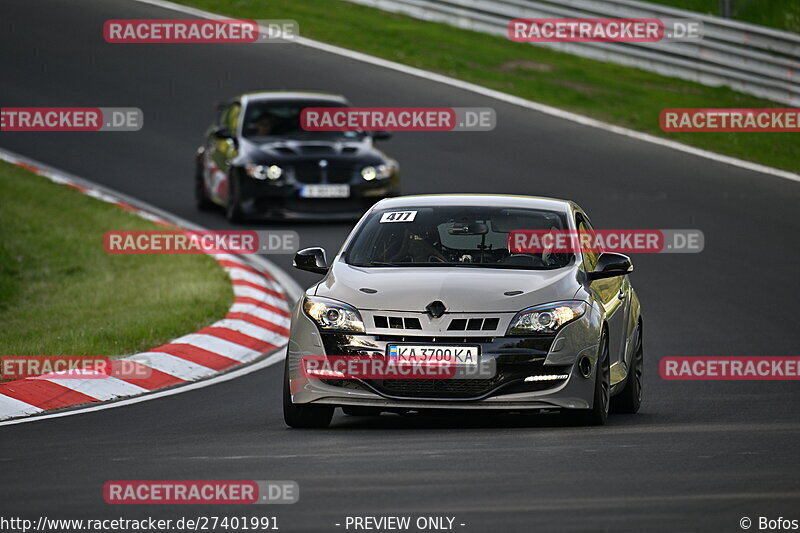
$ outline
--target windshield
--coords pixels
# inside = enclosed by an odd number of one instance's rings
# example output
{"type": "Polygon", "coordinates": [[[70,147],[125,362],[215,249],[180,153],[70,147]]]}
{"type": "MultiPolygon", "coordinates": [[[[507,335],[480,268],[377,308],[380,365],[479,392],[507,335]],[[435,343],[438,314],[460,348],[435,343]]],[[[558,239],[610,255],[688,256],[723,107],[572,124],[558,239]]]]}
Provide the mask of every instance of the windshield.
{"type": "Polygon", "coordinates": [[[568,229],[565,213],[551,211],[496,207],[426,207],[379,211],[370,215],[344,254],[346,262],[354,266],[371,267],[396,266],[447,266],[549,270],[567,266],[572,260],[572,253],[551,253],[546,250],[536,253],[517,253],[509,248],[509,234],[515,230],[535,230],[544,231],[568,229]]]}
{"type": "Polygon", "coordinates": [[[300,123],[300,115],[303,109],[309,107],[348,107],[338,102],[311,100],[304,100],[290,101],[282,100],[280,101],[256,101],[248,104],[244,117],[242,132],[243,137],[259,142],[265,142],[279,138],[338,141],[336,140],[357,140],[364,136],[364,132],[346,131],[335,131],[331,132],[303,130],[300,123]]]}

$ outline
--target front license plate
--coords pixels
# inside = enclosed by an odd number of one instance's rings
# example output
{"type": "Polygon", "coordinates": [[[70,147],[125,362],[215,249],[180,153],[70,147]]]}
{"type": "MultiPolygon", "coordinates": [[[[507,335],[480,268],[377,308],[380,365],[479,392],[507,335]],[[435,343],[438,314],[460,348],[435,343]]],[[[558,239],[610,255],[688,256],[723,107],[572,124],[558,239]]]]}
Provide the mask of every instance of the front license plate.
{"type": "Polygon", "coordinates": [[[350,186],[347,184],[320,184],[318,185],[305,185],[300,190],[300,196],[306,198],[348,198],[350,195],[350,186]]]}
{"type": "Polygon", "coordinates": [[[473,367],[479,364],[480,346],[438,345],[397,345],[389,344],[387,348],[387,356],[398,363],[417,364],[437,364],[446,363],[458,366],[473,367]]]}

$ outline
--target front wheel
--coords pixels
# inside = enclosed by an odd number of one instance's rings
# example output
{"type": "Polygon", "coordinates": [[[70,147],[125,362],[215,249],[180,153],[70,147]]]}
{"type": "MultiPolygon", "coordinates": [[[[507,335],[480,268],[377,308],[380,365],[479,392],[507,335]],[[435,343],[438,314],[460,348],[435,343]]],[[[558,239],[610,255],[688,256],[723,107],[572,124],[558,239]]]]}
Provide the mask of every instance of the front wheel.
{"type": "Polygon", "coordinates": [[[195,174],[195,197],[197,209],[201,211],[209,211],[214,205],[209,197],[203,177],[201,166],[199,163],[198,168],[195,174]]]}
{"type": "Polygon", "coordinates": [[[634,414],[638,412],[641,406],[643,385],[643,353],[642,328],[641,325],[637,328],[635,349],[632,358],[627,381],[622,392],[612,399],[612,407],[614,412],[634,414]]]}
{"type": "Polygon", "coordinates": [[[593,406],[591,409],[580,411],[575,414],[577,422],[582,425],[604,425],[608,418],[610,402],[610,376],[609,343],[607,334],[604,332],[601,338],[597,362],[595,366],[595,382],[593,398],[593,406]]]}
{"type": "Polygon", "coordinates": [[[283,410],[284,420],[287,425],[294,428],[327,428],[331,421],[335,409],[333,406],[315,405],[306,405],[296,404],[292,403],[288,372],[288,361],[285,369],[283,389],[283,410]]]}
{"type": "Polygon", "coordinates": [[[236,223],[242,222],[244,219],[244,214],[241,207],[241,198],[238,181],[232,173],[228,179],[228,196],[226,208],[226,215],[229,221],[236,223]]]}

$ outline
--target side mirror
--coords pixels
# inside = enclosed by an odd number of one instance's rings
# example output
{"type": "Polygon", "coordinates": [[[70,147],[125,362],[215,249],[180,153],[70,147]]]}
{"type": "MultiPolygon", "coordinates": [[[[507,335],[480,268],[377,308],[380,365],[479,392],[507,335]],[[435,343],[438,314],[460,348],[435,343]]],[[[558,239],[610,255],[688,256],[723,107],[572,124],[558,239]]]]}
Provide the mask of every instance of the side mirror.
{"type": "Polygon", "coordinates": [[[326,274],[329,269],[326,259],[326,254],[324,249],[319,247],[314,247],[301,250],[296,253],[293,262],[293,266],[297,269],[319,274],[326,274]]]}
{"type": "Polygon", "coordinates": [[[226,139],[230,139],[233,137],[229,129],[223,126],[224,127],[219,127],[215,128],[212,132],[212,136],[218,139],[222,140],[226,139]]]}
{"type": "Polygon", "coordinates": [[[373,140],[388,140],[392,136],[391,132],[387,131],[376,131],[371,133],[373,140]]]}
{"type": "Polygon", "coordinates": [[[625,255],[616,253],[606,252],[600,254],[597,263],[593,272],[586,273],[590,281],[626,275],[634,271],[633,266],[629,257],[625,255]]]}

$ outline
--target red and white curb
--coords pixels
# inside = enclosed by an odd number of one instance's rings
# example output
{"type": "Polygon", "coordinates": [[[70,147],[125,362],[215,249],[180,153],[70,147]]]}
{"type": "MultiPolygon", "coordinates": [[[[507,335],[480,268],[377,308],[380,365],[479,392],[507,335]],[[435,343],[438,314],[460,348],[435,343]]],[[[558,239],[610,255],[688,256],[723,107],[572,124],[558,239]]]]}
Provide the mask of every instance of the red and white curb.
{"type": "MultiPolygon", "coordinates": [[[[298,295],[298,288],[285,273],[278,273],[275,266],[259,260],[260,266],[228,253],[212,255],[230,276],[235,300],[224,318],[203,329],[142,353],[120,358],[135,366],[147,367],[148,379],[110,377],[81,379],[73,378],[32,377],[0,384],[0,421],[62,409],[131,397],[208,378],[217,374],[260,359],[286,345],[289,336],[291,300],[298,295]],[[287,297],[286,284],[292,293],[287,297]],[[278,283],[275,275],[284,278],[278,283]]],[[[122,196],[87,182],[31,162],[19,156],[0,150],[0,159],[101,200],[118,206],[163,226],[190,229],[181,220],[137,202],[126,201],[122,196]]]]}

